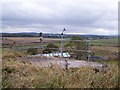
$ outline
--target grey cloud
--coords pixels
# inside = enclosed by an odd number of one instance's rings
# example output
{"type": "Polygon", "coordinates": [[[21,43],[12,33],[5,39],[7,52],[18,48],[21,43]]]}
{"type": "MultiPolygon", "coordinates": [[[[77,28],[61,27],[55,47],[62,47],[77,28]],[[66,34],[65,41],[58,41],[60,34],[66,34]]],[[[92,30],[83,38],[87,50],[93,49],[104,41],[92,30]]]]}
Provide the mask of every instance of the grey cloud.
{"type": "MultiPolygon", "coordinates": [[[[115,25],[117,21],[117,10],[114,9],[116,9],[114,5],[112,8],[109,4],[107,7],[104,3],[96,3],[95,0],[91,0],[89,1],[86,3],[81,0],[75,0],[73,3],[72,0],[68,0],[71,2],[64,2],[64,0],[61,1],[59,0],[56,1],[52,2],[42,2],[42,1],[38,3],[34,2],[35,3],[27,3],[29,4],[22,2],[4,2],[2,5],[2,14],[3,28],[9,27],[26,28],[33,28],[37,31],[40,29],[48,31],[55,32],[59,32],[56,30],[58,30],[62,27],[67,27],[72,33],[72,30],[77,29],[73,32],[79,33],[81,32],[86,33],[84,32],[89,33],[89,29],[96,29],[100,28],[102,29],[113,30],[113,31],[117,29],[117,25],[115,25]],[[95,5],[93,2],[93,5],[90,1],[95,2],[95,5]],[[110,10],[109,8],[110,6],[110,10]]],[[[110,0],[110,4],[112,4],[112,0],[110,0]]],[[[103,1],[102,1],[100,2],[105,2],[103,1]]]]}

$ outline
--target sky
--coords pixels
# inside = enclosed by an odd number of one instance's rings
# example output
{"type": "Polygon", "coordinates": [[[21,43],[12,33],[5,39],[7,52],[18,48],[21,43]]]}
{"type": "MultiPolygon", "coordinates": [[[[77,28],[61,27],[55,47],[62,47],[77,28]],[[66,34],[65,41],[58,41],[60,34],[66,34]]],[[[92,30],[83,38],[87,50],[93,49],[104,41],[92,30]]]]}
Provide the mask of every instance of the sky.
{"type": "Polygon", "coordinates": [[[66,29],[66,34],[89,34],[108,35],[114,35],[118,34],[118,1],[120,0],[2,0],[0,4],[0,5],[2,8],[1,10],[2,14],[0,14],[2,16],[0,20],[1,21],[0,23],[1,23],[0,27],[2,27],[2,31],[0,32],[8,32],[12,33],[19,32],[34,32],[53,33],[61,33],[64,28],[66,29]]]}

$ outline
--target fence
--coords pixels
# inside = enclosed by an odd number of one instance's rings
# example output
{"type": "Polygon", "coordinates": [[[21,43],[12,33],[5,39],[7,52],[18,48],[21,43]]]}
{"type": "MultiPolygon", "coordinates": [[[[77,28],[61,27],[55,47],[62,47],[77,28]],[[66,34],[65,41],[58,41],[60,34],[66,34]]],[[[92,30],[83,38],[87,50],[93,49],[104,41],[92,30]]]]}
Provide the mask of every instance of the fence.
{"type": "Polygon", "coordinates": [[[30,48],[37,48],[39,52],[40,53],[36,55],[45,56],[51,56],[55,57],[68,58],[83,59],[85,59],[85,55],[86,56],[88,61],[89,61],[91,56],[90,55],[91,51],[90,48],[91,48],[90,44],[90,40],[71,40],[65,39],[53,40],[47,41],[42,38],[43,39],[41,39],[38,41],[23,41],[25,40],[19,41],[15,41],[7,39],[8,40],[3,40],[2,42],[3,48],[10,48],[22,50],[28,50],[30,48]],[[54,44],[58,46],[58,48],[51,47],[47,47],[48,44],[54,44]],[[47,50],[51,50],[52,51],[51,53],[47,52],[47,50]]]}

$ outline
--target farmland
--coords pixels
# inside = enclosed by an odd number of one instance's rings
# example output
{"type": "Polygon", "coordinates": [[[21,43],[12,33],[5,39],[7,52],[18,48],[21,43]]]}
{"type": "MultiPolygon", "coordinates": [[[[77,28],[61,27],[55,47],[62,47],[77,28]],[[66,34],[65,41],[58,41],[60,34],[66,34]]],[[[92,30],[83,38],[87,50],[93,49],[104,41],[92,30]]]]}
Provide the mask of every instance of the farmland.
{"type": "MultiPolygon", "coordinates": [[[[117,58],[118,56],[117,57],[118,51],[118,39],[117,37],[115,38],[105,39],[101,39],[91,40],[90,42],[91,46],[90,48],[93,54],[97,56],[103,56],[107,57],[111,59],[117,58]]],[[[25,51],[25,52],[30,48],[41,48],[41,44],[39,38],[37,37],[5,37],[2,41],[3,48],[6,45],[3,45],[7,43],[6,48],[7,46],[7,48],[11,46],[11,44],[15,42],[15,43],[12,48],[16,50],[25,51]]],[[[43,42],[42,45],[44,49],[48,44],[54,44],[58,46],[60,49],[61,47],[61,39],[59,38],[43,38],[43,42]]],[[[64,45],[66,45],[70,40],[70,38],[65,38],[64,41],[64,45]]],[[[64,47],[65,49],[67,48],[65,47],[64,47]]]]}
{"type": "Polygon", "coordinates": [[[105,39],[93,40],[91,41],[91,45],[96,46],[118,46],[118,38],[117,37],[115,38],[105,39]]]}
{"type": "MultiPolygon", "coordinates": [[[[98,39],[94,40],[96,39],[92,40],[91,41],[91,45],[96,46],[118,46],[118,38],[116,37],[117,38],[103,39],[98,39]]],[[[37,42],[39,43],[40,42],[39,37],[4,37],[7,38],[9,40],[15,41],[18,42],[27,43],[30,42],[28,43],[37,42]]],[[[52,41],[56,42],[60,42],[62,40],[59,38],[43,38],[43,42],[48,42],[52,41]]],[[[70,38],[65,38],[65,41],[70,40],[70,38]]]]}
{"type": "MultiPolygon", "coordinates": [[[[110,58],[113,57],[118,57],[114,55],[118,54],[118,39],[117,37],[115,38],[105,39],[101,39],[91,40],[90,42],[91,46],[90,48],[93,54],[99,56],[106,56],[110,58]]],[[[39,38],[37,37],[5,37],[2,41],[3,48],[5,45],[7,48],[11,46],[11,43],[12,45],[15,41],[15,43],[12,48],[16,50],[21,50],[26,52],[29,48],[41,48],[41,44],[39,38]]],[[[54,44],[58,46],[60,49],[61,47],[61,39],[59,38],[43,38],[43,40],[42,45],[44,49],[48,44],[54,44]]],[[[64,45],[66,45],[70,40],[70,38],[65,38],[64,41],[64,45]]],[[[67,48],[65,47],[64,47],[65,49],[67,48]]]]}
{"type": "MultiPolygon", "coordinates": [[[[91,40],[90,42],[91,46],[91,50],[97,54],[100,55],[107,55],[109,53],[117,53],[118,51],[118,38],[111,38],[109,39],[101,39],[91,40]]],[[[16,49],[22,50],[26,50],[30,48],[40,48],[41,46],[40,41],[38,37],[7,37],[7,40],[3,40],[3,44],[4,42],[4,41],[11,44],[15,41],[16,42],[14,46],[13,44],[13,48],[16,49]],[[9,41],[11,42],[8,42],[9,41]]],[[[61,39],[59,38],[43,38],[43,46],[45,47],[46,45],[51,43],[54,44],[58,45],[60,49],[61,41],[61,39]]],[[[70,38],[66,38],[65,40],[64,38],[64,45],[65,45],[69,42],[70,38]]]]}
{"type": "MultiPolygon", "coordinates": [[[[6,36],[7,40],[2,40],[3,44],[4,44],[4,42],[10,45],[11,44],[15,41],[16,42],[14,46],[12,47],[14,48],[21,49],[25,50],[29,48],[40,48],[40,41],[38,37],[23,37],[25,38],[21,37],[7,37],[6,36]]],[[[43,44],[45,47],[47,42],[47,44],[51,43],[58,44],[56,45],[60,46],[61,40],[62,39],[57,38],[59,39],[51,38],[43,38],[43,44]]],[[[66,39],[64,40],[66,41],[70,40],[68,39],[70,38],[66,39]]],[[[4,45],[3,46],[4,48],[4,45]]]]}

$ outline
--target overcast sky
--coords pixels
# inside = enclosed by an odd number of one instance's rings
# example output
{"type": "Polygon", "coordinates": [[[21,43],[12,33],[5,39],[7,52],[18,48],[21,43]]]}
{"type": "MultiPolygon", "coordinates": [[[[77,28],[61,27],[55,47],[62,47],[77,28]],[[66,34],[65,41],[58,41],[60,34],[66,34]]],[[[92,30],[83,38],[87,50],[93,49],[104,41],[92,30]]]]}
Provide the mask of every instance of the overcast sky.
{"type": "Polygon", "coordinates": [[[63,30],[64,26],[66,29],[66,33],[89,34],[101,34],[106,35],[117,34],[118,32],[118,1],[120,0],[2,0],[0,5],[2,6],[2,32],[34,32],[53,33],[59,33],[63,30]]]}

